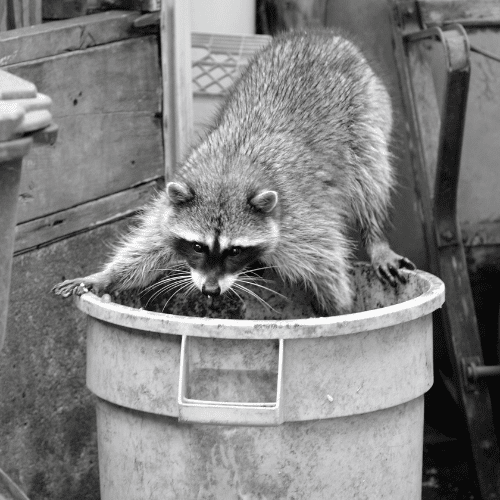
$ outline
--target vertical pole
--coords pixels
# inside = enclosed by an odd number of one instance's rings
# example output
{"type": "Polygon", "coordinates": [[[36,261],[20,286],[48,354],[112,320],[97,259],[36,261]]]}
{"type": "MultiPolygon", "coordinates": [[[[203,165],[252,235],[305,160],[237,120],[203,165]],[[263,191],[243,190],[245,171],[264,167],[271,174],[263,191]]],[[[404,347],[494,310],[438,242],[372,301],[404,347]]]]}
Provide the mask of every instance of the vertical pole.
{"type": "Polygon", "coordinates": [[[190,0],[161,0],[161,20],[160,24],[161,62],[163,85],[163,128],[165,171],[165,181],[170,180],[174,174],[176,166],[182,159],[191,143],[193,132],[192,92],[191,49],[191,34],[189,12],[190,0]]]}

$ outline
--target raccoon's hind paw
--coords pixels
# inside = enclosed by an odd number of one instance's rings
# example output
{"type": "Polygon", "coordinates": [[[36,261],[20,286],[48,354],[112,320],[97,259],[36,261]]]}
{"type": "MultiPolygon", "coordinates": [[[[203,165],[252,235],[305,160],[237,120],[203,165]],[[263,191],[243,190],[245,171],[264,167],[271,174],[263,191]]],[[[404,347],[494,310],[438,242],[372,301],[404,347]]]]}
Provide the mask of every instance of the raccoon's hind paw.
{"type": "Polygon", "coordinates": [[[405,284],[407,281],[407,277],[401,271],[401,269],[415,270],[416,268],[415,264],[407,258],[397,254],[389,249],[381,255],[371,261],[377,275],[382,282],[386,282],[395,287],[398,282],[405,284]]]}

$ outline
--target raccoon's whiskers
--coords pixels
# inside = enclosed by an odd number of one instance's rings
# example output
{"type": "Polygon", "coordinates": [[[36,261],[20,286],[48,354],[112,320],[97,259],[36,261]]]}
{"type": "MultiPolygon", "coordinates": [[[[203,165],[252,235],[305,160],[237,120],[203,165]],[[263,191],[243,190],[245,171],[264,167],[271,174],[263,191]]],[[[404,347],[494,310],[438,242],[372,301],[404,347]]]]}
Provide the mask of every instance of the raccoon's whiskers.
{"type": "Polygon", "coordinates": [[[254,280],[258,280],[264,282],[271,282],[274,280],[267,279],[260,276],[256,273],[253,273],[253,271],[245,271],[241,273],[240,273],[239,277],[240,276],[250,279],[254,280]]]}
{"type": "Polygon", "coordinates": [[[183,278],[167,284],[160,289],[155,292],[152,297],[157,297],[159,294],[167,292],[180,286],[190,282],[192,280],[189,278],[183,278]]]}
{"type": "Polygon", "coordinates": [[[168,268],[155,268],[154,271],[157,272],[161,271],[168,274],[160,280],[151,284],[147,287],[143,289],[141,293],[144,293],[149,290],[158,286],[163,283],[167,282],[169,280],[174,280],[180,277],[185,276],[189,276],[190,272],[185,263],[179,263],[175,264],[168,268]]]}
{"type": "Polygon", "coordinates": [[[147,307],[151,301],[156,299],[160,295],[168,292],[177,288],[180,288],[175,293],[181,289],[187,286],[191,283],[191,277],[187,278],[179,279],[173,282],[169,283],[162,287],[153,294],[147,301],[146,306],[147,307]]]}
{"type": "Polygon", "coordinates": [[[186,263],[184,262],[178,262],[180,263],[172,264],[170,267],[166,268],[157,268],[154,270],[158,271],[171,272],[169,271],[183,270],[183,269],[187,271],[189,269],[186,263]]]}
{"type": "MultiPolygon", "coordinates": [[[[268,287],[255,282],[253,280],[251,277],[244,277],[243,279],[239,278],[238,279],[237,281],[251,285],[255,286],[268,291],[279,296],[288,301],[290,299],[284,295],[268,287]]],[[[270,280],[265,280],[268,281],[270,280]]]]}
{"type": "Polygon", "coordinates": [[[277,269],[277,267],[275,266],[262,266],[264,267],[254,268],[248,269],[248,270],[244,272],[251,272],[255,273],[257,271],[261,271],[269,269],[277,269]]]}
{"type": "Polygon", "coordinates": [[[266,307],[270,309],[279,314],[279,312],[275,309],[263,299],[255,293],[249,289],[236,282],[232,286],[235,287],[243,291],[257,299],[260,302],[266,307]]]}
{"type": "Polygon", "coordinates": [[[230,288],[227,290],[233,292],[242,303],[243,304],[244,304],[244,300],[243,299],[233,288],[230,288]]]}
{"type": "Polygon", "coordinates": [[[188,282],[182,286],[172,294],[164,305],[162,309],[162,314],[165,310],[165,309],[174,296],[176,295],[181,291],[186,288],[188,288],[188,292],[190,288],[190,283],[188,282]]]}
{"type": "Polygon", "coordinates": [[[187,298],[190,293],[194,290],[197,290],[197,288],[193,282],[187,289],[184,293],[183,296],[185,298],[187,298]]]}
{"type": "Polygon", "coordinates": [[[150,290],[162,285],[163,284],[181,279],[183,277],[190,277],[190,273],[184,273],[178,272],[178,273],[172,276],[168,276],[150,285],[142,290],[140,294],[142,295],[143,294],[150,290]]]}

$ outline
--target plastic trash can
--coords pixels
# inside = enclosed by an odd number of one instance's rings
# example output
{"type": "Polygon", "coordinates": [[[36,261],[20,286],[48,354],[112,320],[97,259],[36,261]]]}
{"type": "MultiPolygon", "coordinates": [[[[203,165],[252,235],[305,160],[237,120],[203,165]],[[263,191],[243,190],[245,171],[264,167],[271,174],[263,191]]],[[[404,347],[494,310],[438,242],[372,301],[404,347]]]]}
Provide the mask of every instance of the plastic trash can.
{"type": "Polygon", "coordinates": [[[329,499],[345,500],[420,499],[423,444],[423,396],[433,383],[432,354],[432,312],[444,303],[444,283],[426,272],[409,272],[410,281],[393,292],[383,287],[369,267],[361,264],[355,268],[358,312],[342,316],[280,321],[215,320],[154,313],[106,302],[91,293],[75,299],[78,307],[88,315],[87,385],[97,397],[98,445],[102,500],[235,499],[329,499]]]}

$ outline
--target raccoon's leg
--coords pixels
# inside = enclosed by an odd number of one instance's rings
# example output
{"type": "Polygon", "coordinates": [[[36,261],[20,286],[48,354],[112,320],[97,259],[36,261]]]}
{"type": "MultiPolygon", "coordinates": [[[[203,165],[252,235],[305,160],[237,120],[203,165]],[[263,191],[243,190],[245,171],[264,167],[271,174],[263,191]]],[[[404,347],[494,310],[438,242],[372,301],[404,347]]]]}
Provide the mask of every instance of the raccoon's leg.
{"type": "Polygon", "coordinates": [[[132,288],[143,288],[152,282],[163,272],[170,259],[164,251],[156,253],[142,254],[136,253],[133,247],[137,244],[136,238],[132,238],[123,245],[106,265],[102,271],[83,277],[66,280],[54,286],[52,292],[63,297],[67,297],[74,294],[81,295],[91,290],[97,293],[105,291],[120,291],[132,288]]]}
{"type": "Polygon", "coordinates": [[[392,186],[392,175],[387,155],[382,155],[378,158],[377,165],[362,170],[356,182],[356,192],[352,199],[353,210],[359,226],[362,242],[368,254],[372,264],[379,278],[395,287],[398,281],[403,283],[407,280],[400,269],[415,269],[416,267],[409,259],[396,253],[391,249],[385,234],[385,229],[390,203],[390,193],[392,186]]]}
{"type": "Polygon", "coordinates": [[[368,254],[372,265],[380,279],[396,286],[397,282],[406,283],[406,278],[400,269],[415,269],[416,267],[409,259],[396,253],[391,249],[385,234],[385,227],[389,205],[390,189],[385,179],[378,183],[376,179],[367,178],[358,184],[361,192],[357,193],[352,202],[360,231],[362,242],[368,254]]]}
{"type": "Polygon", "coordinates": [[[316,225],[312,224],[307,227],[296,228],[282,227],[283,234],[287,234],[287,238],[282,240],[276,251],[262,259],[265,264],[274,268],[284,280],[290,283],[300,283],[308,290],[312,291],[316,303],[322,314],[329,316],[339,314],[351,313],[354,295],[350,269],[351,245],[339,229],[342,225],[336,219],[335,214],[332,214],[333,221],[313,215],[307,219],[318,221],[316,225]],[[321,225],[321,219],[325,219],[325,224],[321,225]]]}
{"type": "Polygon", "coordinates": [[[388,216],[391,192],[395,183],[393,169],[390,161],[389,144],[392,132],[392,107],[388,92],[378,77],[374,76],[371,80],[368,89],[368,98],[365,118],[360,121],[358,166],[353,187],[352,200],[353,211],[358,223],[362,240],[375,270],[380,279],[396,286],[398,281],[403,282],[407,281],[400,269],[415,269],[415,265],[407,258],[396,253],[391,249],[385,235],[385,227],[388,216]]]}
{"type": "Polygon", "coordinates": [[[113,256],[100,272],[81,278],[70,279],[56,285],[51,289],[54,294],[67,297],[73,294],[81,295],[92,289],[96,292],[103,291],[119,291],[132,288],[141,288],[145,287],[165,271],[172,258],[172,251],[151,219],[145,217],[142,223],[121,241],[117,247],[113,256]]]}
{"type": "Polygon", "coordinates": [[[160,249],[156,252],[141,253],[137,251],[139,241],[137,237],[133,237],[125,241],[108,263],[104,267],[102,271],[91,275],[67,280],[54,286],[52,292],[63,297],[67,297],[73,294],[80,295],[91,290],[97,293],[104,291],[120,291],[132,288],[143,288],[152,282],[163,272],[170,259],[165,249],[160,249]]]}
{"type": "Polygon", "coordinates": [[[352,310],[354,296],[354,292],[352,284],[352,277],[347,270],[329,268],[326,262],[322,262],[322,266],[323,272],[315,276],[310,276],[309,279],[304,280],[306,287],[312,290],[315,296],[315,301],[319,308],[314,307],[320,315],[330,316],[350,313],[352,310]]]}

